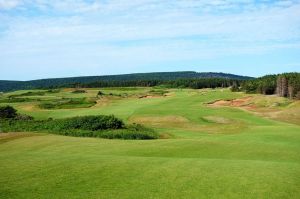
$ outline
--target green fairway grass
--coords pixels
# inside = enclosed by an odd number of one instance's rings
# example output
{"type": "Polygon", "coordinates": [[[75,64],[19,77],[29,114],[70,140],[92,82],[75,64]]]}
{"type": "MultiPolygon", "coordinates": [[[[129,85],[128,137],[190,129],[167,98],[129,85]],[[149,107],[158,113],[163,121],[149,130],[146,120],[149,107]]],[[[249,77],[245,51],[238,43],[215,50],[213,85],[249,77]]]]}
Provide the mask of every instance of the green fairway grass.
{"type": "MultiPolygon", "coordinates": [[[[249,95],[238,92],[233,93],[226,89],[203,89],[199,90],[183,89],[138,88],[105,88],[105,89],[86,89],[86,93],[72,93],[73,89],[63,89],[56,93],[46,93],[41,96],[20,96],[24,98],[34,98],[42,100],[0,104],[14,106],[19,112],[33,116],[37,119],[60,118],[89,115],[114,115],[124,120],[127,124],[140,123],[159,132],[164,139],[150,140],[114,140],[95,138],[82,138],[62,136],[35,132],[17,133],[0,133],[0,198],[161,198],[300,198],[300,117],[299,102],[271,96],[249,95]],[[94,98],[97,103],[90,107],[72,107],[56,109],[42,109],[38,105],[46,100],[64,98],[94,98]],[[208,104],[218,100],[228,100],[246,97],[252,96],[251,105],[258,107],[252,110],[242,107],[220,106],[213,107],[208,104]],[[96,97],[99,90],[106,95],[96,97]],[[161,89],[161,91],[151,91],[155,89],[161,89]]],[[[17,91],[12,93],[6,93],[0,98],[7,98],[11,95],[19,95],[29,91],[17,91]]]]}

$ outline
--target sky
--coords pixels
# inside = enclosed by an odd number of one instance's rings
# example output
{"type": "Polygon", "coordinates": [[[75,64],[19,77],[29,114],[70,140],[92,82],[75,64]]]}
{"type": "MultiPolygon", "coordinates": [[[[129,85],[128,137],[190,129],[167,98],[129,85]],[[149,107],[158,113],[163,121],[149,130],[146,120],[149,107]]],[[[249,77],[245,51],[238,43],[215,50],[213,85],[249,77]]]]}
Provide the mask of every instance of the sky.
{"type": "Polygon", "coordinates": [[[176,71],[221,72],[258,77],[267,74],[287,72],[300,72],[300,0],[153,0],[0,0],[0,80],[26,80],[46,78],[80,76],[121,74],[130,73],[176,71]]]}

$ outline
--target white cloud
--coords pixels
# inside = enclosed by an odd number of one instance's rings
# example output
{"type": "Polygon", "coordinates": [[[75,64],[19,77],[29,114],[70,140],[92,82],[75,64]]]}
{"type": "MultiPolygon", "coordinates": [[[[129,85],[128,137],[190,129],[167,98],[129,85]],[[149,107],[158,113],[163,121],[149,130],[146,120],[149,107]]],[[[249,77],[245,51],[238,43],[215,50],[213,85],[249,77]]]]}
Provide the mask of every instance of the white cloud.
{"type": "Polygon", "coordinates": [[[12,65],[19,60],[35,65],[42,65],[44,60],[49,65],[64,65],[69,66],[87,64],[94,67],[100,65],[114,67],[133,67],[147,63],[156,63],[166,61],[183,61],[207,59],[217,59],[221,57],[244,55],[261,55],[279,50],[300,50],[300,1],[276,1],[276,3],[266,3],[249,0],[214,0],[210,1],[194,0],[123,0],[97,1],[69,0],[65,1],[53,0],[24,0],[17,5],[18,13],[9,15],[0,14],[0,19],[4,28],[0,29],[0,61],[0,66],[5,64],[12,65]]]}
{"type": "Polygon", "coordinates": [[[21,4],[21,1],[19,0],[0,0],[0,11],[1,9],[6,10],[12,9],[14,8],[21,4]]]}
{"type": "Polygon", "coordinates": [[[234,14],[228,14],[219,16],[208,14],[202,15],[192,14],[188,12],[173,13],[168,11],[149,17],[146,13],[116,16],[113,15],[108,18],[102,15],[64,17],[46,18],[17,18],[10,21],[9,28],[6,39],[16,41],[24,39],[29,40],[62,40],[75,43],[82,42],[105,42],[112,41],[116,42],[121,41],[159,39],[170,39],[186,37],[202,37],[210,39],[211,43],[215,41],[220,42],[222,37],[224,42],[236,41],[243,42],[258,42],[283,41],[299,39],[300,35],[300,11],[300,5],[295,5],[290,7],[281,9],[273,8],[267,10],[251,12],[250,11],[234,14]]]}

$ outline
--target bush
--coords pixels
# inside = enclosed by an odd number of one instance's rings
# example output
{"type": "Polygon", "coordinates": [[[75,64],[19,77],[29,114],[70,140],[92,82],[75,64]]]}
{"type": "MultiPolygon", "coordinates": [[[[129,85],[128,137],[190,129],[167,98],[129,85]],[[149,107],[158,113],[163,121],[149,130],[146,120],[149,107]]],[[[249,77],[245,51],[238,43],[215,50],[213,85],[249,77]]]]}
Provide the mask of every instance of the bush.
{"type": "Polygon", "coordinates": [[[51,89],[46,91],[48,92],[46,93],[59,93],[61,91],[58,89],[51,89]]]}
{"type": "Polygon", "coordinates": [[[1,120],[1,131],[7,132],[12,131],[18,132],[19,131],[32,131],[47,132],[55,134],[70,136],[81,137],[95,137],[111,139],[156,139],[160,136],[156,132],[150,129],[138,124],[134,124],[126,126],[124,125],[123,121],[113,116],[114,115],[108,116],[101,115],[99,116],[90,116],[70,118],[66,119],[48,120],[35,121],[37,120],[21,120],[9,119],[1,120]]]}
{"type": "Polygon", "coordinates": [[[24,121],[28,120],[32,120],[35,119],[31,116],[23,114],[17,114],[17,117],[16,115],[15,119],[20,120],[26,120],[24,121]]]}
{"type": "Polygon", "coordinates": [[[75,90],[73,91],[71,92],[76,94],[79,93],[86,93],[86,91],[84,90],[75,90]]]}
{"type": "Polygon", "coordinates": [[[128,139],[137,140],[154,139],[158,139],[159,137],[159,136],[156,132],[152,131],[136,131],[128,129],[119,129],[121,130],[107,131],[98,131],[94,132],[93,137],[98,137],[110,139],[128,139]]]}
{"type": "Polygon", "coordinates": [[[40,99],[28,98],[23,98],[11,97],[7,97],[9,98],[4,98],[0,99],[0,103],[12,103],[25,102],[40,101],[40,99]]]}
{"type": "Polygon", "coordinates": [[[70,98],[63,98],[65,99],[54,100],[40,103],[39,106],[40,108],[45,109],[63,109],[82,108],[87,108],[91,107],[96,104],[96,101],[91,99],[81,98],[74,98],[68,99],[70,98]]]}
{"type": "Polygon", "coordinates": [[[150,90],[149,93],[155,95],[161,95],[162,96],[168,93],[168,91],[164,90],[150,90]]]}
{"type": "Polygon", "coordinates": [[[230,90],[233,92],[239,92],[240,90],[240,89],[235,83],[234,85],[230,87],[230,90]]]}
{"type": "Polygon", "coordinates": [[[98,91],[97,96],[101,96],[105,94],[101,91],[98,91]]]}
{"type": "Polygon", "coordinates": [[[20,94],[12,95],[8,96],[14,98],[12,97],[17,97],[32,96],[43,96],[47,93],[44,91],[34,91],[36,92],[28,91],[30,92],[28,92],[20,94]]]}
{"type": "Polygon", "coordinates": [[[17,110],[10,106],[2,106],[4,107],[0,107],[0,118],[4,119],[11,118],[15,118],[17,115],[17,110]]]}
{"type": "Polygon", "coordinates": [[[117,118],[112,115],[110,116],[100,115],[98,116],[89,116],[69,118],[65,119],[47,120],[32,120],[30,116],[21,116],[20,120],[16,120],[15,118],[11,119],[2,120],[1,123],[3,123],[3,127],[7,128],[7,130],[22,131],[44,131],[42,130],[50,131],[54,131],[77,130],[86,130],[95,131],[111,129],[120,129],[125,127],[123,121],[117,118]]]}
{"type": "Polygon", "coordinates": [[[61,124],[59,124],[62,129],[75,129],[90,130],[94,131],[98,130],[113,129],[119,129],[124,127],[124,125],[123,121],[119,119],[112,115],[108,116],[102,115],[98,116],[91,116],[77,117],[66,119],[59,120],[55,120],[53,121],[57,121],[61,124]]]}
{"type": "Polygon", "coordinates": [[[131,131],[127,129],[120,129],[116,130],[109,130],[97,131],[77,130],[70,130],[58,131],[52,132],[55,134],[78,137],[93,137],[109,139],[132,139],[132,140],[136,139],[140,140],[151,139],[158,139],[159,137],[157,133],[153,131],[131,131]]]}

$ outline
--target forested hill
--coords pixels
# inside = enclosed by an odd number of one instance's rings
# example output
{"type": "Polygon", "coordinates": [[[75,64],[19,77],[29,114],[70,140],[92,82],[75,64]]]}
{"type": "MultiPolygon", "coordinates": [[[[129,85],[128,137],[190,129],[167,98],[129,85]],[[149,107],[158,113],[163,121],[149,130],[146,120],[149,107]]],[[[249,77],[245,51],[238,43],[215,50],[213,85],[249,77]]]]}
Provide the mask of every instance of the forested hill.
{"type": "Polygon", "coordinates": [[[22,88],[22,83],[24,82],[20,81],[14,81],[0,80],[0,92],[2,92],[14,90],[18,90],[18,88],[22,88]]]}
{"type": "Polygon", "coordinates": [[[68,85],[78,83],[85,84],[94,82],[105,81],[133,81],[154,80],[158,80],[163,81],[180,79],[211,78],[221,78],[241,80],[245,80],[252,79],[252,77],[223,73],[205,72],[204,73],[191,71],[186,71],[182,72],[166,72],[144,73],[140,73],[117,75],[95,76],[72,77],[66,78],[57,78],[45,79],[26,81],[0,81],[0,91],[4,92],[8,91],[24,89],[46,88],[53,87],[59,87],[64,85],[68,85]]]}

